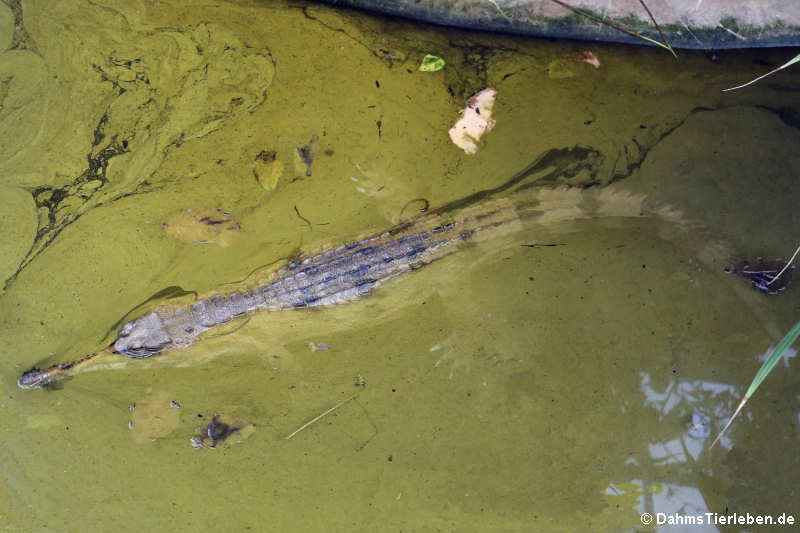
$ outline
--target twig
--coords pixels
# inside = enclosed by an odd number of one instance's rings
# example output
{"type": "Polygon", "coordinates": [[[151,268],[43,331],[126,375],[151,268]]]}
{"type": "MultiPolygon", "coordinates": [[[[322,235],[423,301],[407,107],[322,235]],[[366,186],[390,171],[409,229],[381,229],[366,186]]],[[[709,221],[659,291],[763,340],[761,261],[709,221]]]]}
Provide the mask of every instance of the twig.
{"type": "Polygon", "coordinates": [[[643,0],[639,0],[641,4],[647,13],[664,42],[669,50],[676,59],[677,55],[669,42],[667,38],[660,28],[652,14],[649,9],[646,5],[643,0]]]}
{"type": "MultiPolygon", "coordinates": [[[[604,19],[598,17],[589,12],[583,10],[572,6],[560,0],[550,0],[557,4],[587,18],[606,25],[612,28],[627,34],[646,41],[660,47],[669,50],[676,58],[677,55],[669,44],[664,44],[646,36],[604,19]]],[[[660,28],[658,33],[661,33],[660,28]]]]}
{"type": "Polygon", "coordinates": [[[507,21],[511,22],[511,20],[503,11],[499,5],[496,0],[488,0],[507,21]]]}
{"type": "Polygon", "coordinates": [[[312,223],[306,218],[301,215],[296,205],[295,204],[294,209],[294,210],[297,216],[309,226],[309,228],[312,228],[312,223]]]}
{"type": "Polygon", "coordinates": [[[307,422],[294,431],[285,438],[285,440],[288,440],[301,431],[312,425],[338,408],[349,401],[354,399],[359,393],[356,393],[338,403],[324,412],[307,422]]]}

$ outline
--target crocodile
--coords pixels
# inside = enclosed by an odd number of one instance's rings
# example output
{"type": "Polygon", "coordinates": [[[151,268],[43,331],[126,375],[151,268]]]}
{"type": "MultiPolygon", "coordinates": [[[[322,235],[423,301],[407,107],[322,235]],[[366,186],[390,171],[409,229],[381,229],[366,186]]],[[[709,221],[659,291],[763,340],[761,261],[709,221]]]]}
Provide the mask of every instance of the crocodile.
{"type": "Polygon", "coordinates": [[[279,269],[265,282],[254,287],[225,294],[218,294],[185,307],[164,305],[127,323],[120,329],[114,342],[106,348],[77,360],[43,369],[32,369],[21,376],[17,384],[24,389],[36,388],[50,383],[102,353],[118,354],[138,359],[151,357],[167,350],[185,348],[195,343],[203,333],[239,317],[262,310],[275,311],[311,308],[349,302],[365,296],[378,286],[402,274],[416,270],[457,250],[458,244],[477,239],[479,234],[485,234],[518,220],[529,205],[491,200],[459,212],[460,216],[434,214],[419,217],[386,231],[303,258],[279,269]]]}
{"type": "Polygon", "coordinates": [[[137,359],[151,357],[168,350],[187,348],[196,342],[203,333],[242,316],[264,310],[275,311],[312,308],[349,302],[366,296],[379,286],[400,275],[417,270],[462,248],[464,244],[514,231],[527,221],[542,223],[547,221],[605,216],[635,216],[657,215],[677,220],[679,215],[667,209],[647,210],[642,197],[601,188],[534,187],[530,176],[545,171],[544,182],[565,174],[572,175],[593,155],[589,149],[577,148],[553,150],[500,186],[475,193],[467,197],[417,215],[393,228],[314,254],[309,254],[277,270],[263,282],[251,287],[199,300],[185,308],[165,304],[124,324],[111,344],[100,350],[75,360],[41,369],[34,368],[24,373],[18,380],[19,388],[32,389],[52,383],[101,354],[118,354],[137,359]]]}

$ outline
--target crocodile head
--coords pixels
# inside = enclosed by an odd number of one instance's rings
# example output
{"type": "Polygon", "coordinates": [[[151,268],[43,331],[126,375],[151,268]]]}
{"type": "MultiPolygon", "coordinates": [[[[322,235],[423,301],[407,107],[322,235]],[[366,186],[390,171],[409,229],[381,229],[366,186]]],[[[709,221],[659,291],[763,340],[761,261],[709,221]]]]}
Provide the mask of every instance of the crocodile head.
{"type": "Polygon", "coordinates": [[[45,369],[33,368],[22,375],[17,382],[19,387],[26,390],[45,386],[50,384],[64,376],[60,372],[60,368],[56,366],[45,369]]]}
{"type": "Polygon", "coordinates": [[[170,337],[166,332],[163,324],[157,313],[152,312],[126,324],[120,331],[114,344],[114,349],[118,352],[132,358],[146,358],[157,354],[171,347],[172,341],[170,337]]]}

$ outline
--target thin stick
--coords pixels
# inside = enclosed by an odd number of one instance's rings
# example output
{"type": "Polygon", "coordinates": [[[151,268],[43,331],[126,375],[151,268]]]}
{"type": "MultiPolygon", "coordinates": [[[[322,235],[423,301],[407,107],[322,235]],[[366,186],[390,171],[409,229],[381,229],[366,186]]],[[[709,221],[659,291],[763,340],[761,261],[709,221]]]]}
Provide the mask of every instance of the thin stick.
{"type": "Polygon", "coordinates": [[[732,91],[741,88],[746,87],[759,81],[781,70],[786,68],[799,61],[800,61],[800,54],[799,54],[789,61],[775,69],[748,82],[737,86],[722,90],[722,92],[732,91]]]}
{"type": "Polygon", "coordinates": [[[550,0],[559,5],[587,18],[606,25],[612,28],[635,37],[649,42],[655,45],[668,50],[676,57],[677,57],[673,49],[668,45],[666,45],[648,37],[623,27],[604,19],[602,19],[588,12],[578,8],[576,8],[560,0],[550,0]]]}
{"type": "Polygon", "coordinates": [[[649,9],[644,2],[644,0],[639,0],[643,8],[644,8],[667,47],[673,55],[673,56],[677,58],[677,55],[668,40],[666,36],[662,31],[649,9]]]}
{"type": "Polygon", "coordinates": [[[288,440],[301,431],[312,425],[338,408],[349,401],[354,399],[358,394],[357,392],[349,397],[341,401],[335,405],[319,415],[315,417],[301,426],[286,437],[285,436],[285,440],[288,440]]]}
{"type": "Polygon", "coordinates": [[[491,2],[497,10],[504,18],[510,22],[511,22],[511,20],[503,11],[499,5],[496,0],[489,0],[490,4],[491,2]]]}
{"type": "Polygon", "coordinates": [[[766,285],[768,286],[778,279],[792,264],[795,259],[800,251],[800,246],[798,246],[793,255],[784,267],[780,271],[777,275],[772,278],[766,285]]]}

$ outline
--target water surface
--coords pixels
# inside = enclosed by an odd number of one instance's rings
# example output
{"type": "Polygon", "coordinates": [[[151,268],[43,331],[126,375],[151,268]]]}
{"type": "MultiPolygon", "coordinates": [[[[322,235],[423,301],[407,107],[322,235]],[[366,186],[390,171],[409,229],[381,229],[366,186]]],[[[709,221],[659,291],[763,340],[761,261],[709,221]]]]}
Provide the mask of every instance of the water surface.
{"type": "Polygon", "coordinates": [[[356,530],[451,531],[635,531],[641,512],[795,514],[798,424],[794,350],[754,398],[718,448],[707,448],[739,400],[767,352],[798,319],[797,293],[768,298],[722,271],[741,257],[787,257],[797,244],[797,72],[788,71],[738,94],[719,92],[788,60],[790,51],[667,54],[651,49],[515,38],[425,26],[298,2],[137,3],[113,1],[57,5],[33,2],[0,8],[1,151],[0,268],[5,285],[0,299],[3,519],[7,529],[22,531],[356,530]],[[434,207],[498,185],[551,151],[576,148],[593,155],[577,171],[541,185],[606,186],[648,196],[647,207],[672,206],[685,225],[655,217],[594,219],[528,227],[491,245],[479,244],[385,286],[363,301],[330,309],[255,315],[235,331],[147,361],[109,360],[51,390],[20,391],[15,382],[21,372],[94,352],[128,311],[168,286],[208,295],[266,265],[394,225],[425,199],[434,207]],[[496,126],[476,155],[465,155],[446,134],[469,96],[488,86],[497,89],[496,126]],[[253,428],[216,449],[193,450],[188,438],[217,412],[253,428]],[[416,66],[430,50],[442,54],[448,65],[438,73],[420,73],[416,66]],[[330,415],[285,441],[303,423],[352,396],[330,415]],[[569,58],[591,49],[601,62],[599,70],[569,58]],[[205,215],[225,224],[196,224],[205,215]],[[563,77],[547,75],[555,60],[563,77]],[[310,170],[297,151],[313,155],[310,170]]]}

